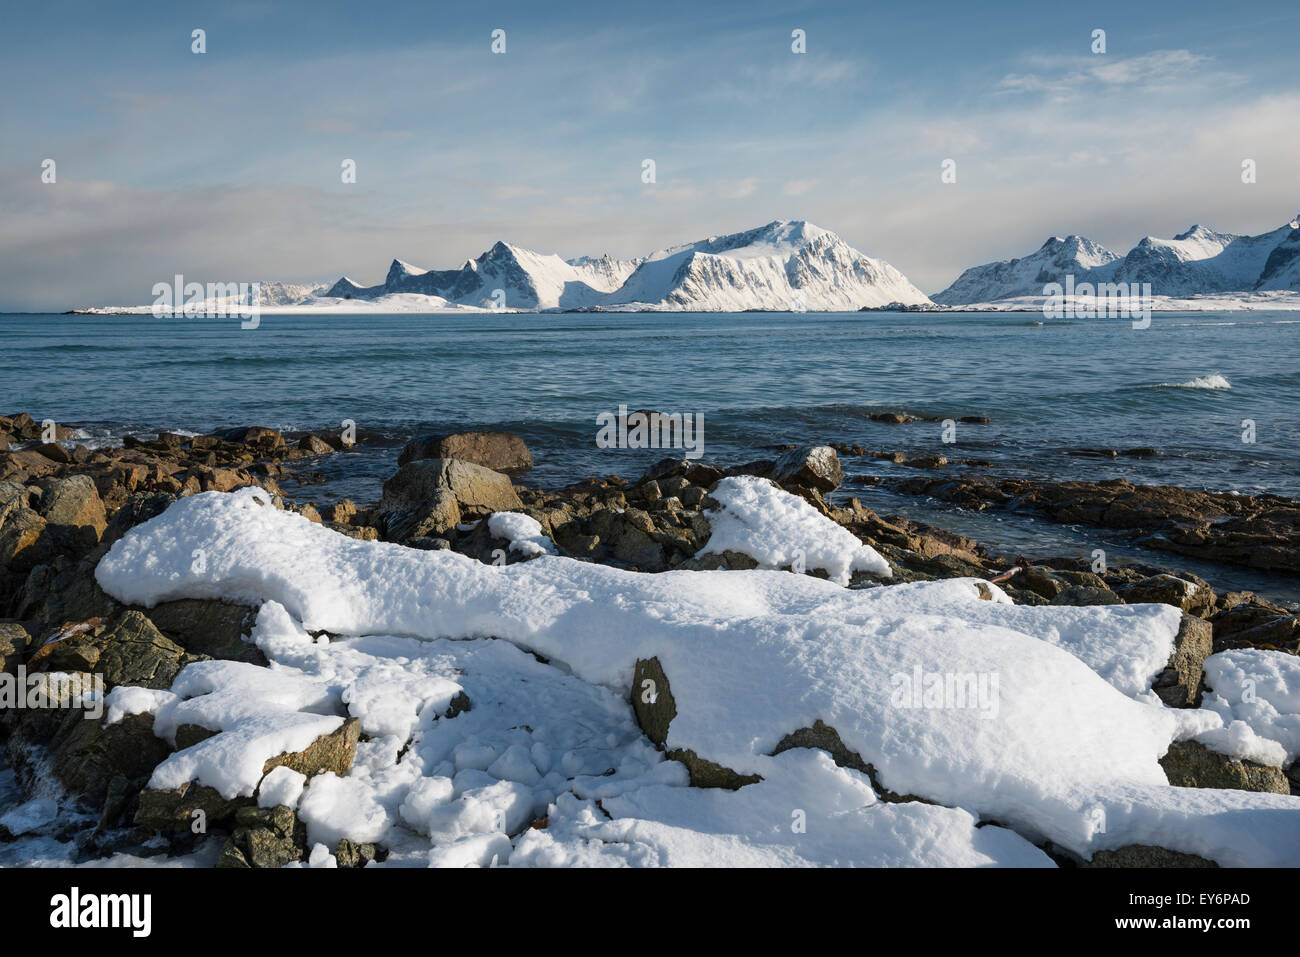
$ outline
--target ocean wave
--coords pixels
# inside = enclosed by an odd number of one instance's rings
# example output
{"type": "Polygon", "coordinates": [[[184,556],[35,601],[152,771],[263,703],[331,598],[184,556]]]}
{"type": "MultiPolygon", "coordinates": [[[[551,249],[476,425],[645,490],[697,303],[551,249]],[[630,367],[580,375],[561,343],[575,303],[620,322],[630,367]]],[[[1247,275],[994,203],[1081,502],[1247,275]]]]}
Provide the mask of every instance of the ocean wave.
{"type": "Polygon", "coordinates": [[[1227,390],[1232,388],[1231,384],[1224,376],[1217,374],[1195,377],[1188,381],[1177,383],[1160,383],[1154,388],[1173,388],[1215,390],[1227,390]]]}

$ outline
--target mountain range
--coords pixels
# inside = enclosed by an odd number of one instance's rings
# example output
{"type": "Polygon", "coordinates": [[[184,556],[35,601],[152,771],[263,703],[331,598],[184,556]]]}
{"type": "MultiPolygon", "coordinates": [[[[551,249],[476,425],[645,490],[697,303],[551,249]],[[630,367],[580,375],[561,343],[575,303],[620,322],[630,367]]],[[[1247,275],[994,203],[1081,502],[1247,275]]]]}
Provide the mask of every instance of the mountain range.
{"type": "Polygon", "coordinates": [[[1253,236],[1222,233],[1198,224],[1168,240],[1147,235],[1122,257],[1083,236],[1051,237],[1036,251],[1021,258],[975,266],[964,271],[952,285],[932,297],[936,304],[954,306],[1044,295],[1044,286],[1073,274],[1075,283],[1150,283],[1152,295],[1177,298],[1218,294],[1300,290],[1300,216],[1271,231],[1253,236]]]}
{"type": "Polygon", "coordinates": [[[775,221],[759,228],[659,250],[644,257],[622,260],[607,256],[567,260],[502,242],[455,270],[428,270],[394,259],[382,284],[365,287],[344,276],[325,293],[325,298],[372,300],[406,293],[435,298],[453,305],[530,310],[557,309],[650,309],[707,311],[780,310],[852,310],[891,303],[922,304],[929,299],[890,264],[864,255],[832,232],[803,221],[775,221]]]}
{"type": "MultiPolygon", "coordinates": [[[[845,311],[886,308],[1036,308],[1048,283],[1111,283],[1150,284],[1150,295],[1165,298],[1164,308],[1300,308],[1300,272],[1300,216],[1271,231],[1253,236],[1222,233],[1198,224],[1171,239],[1144,237],[1124,257],[1082,236],[1051,237],[1029,256],[967,268],[949,287],[929,298],[888,262],[863,254],[832,232],[805,221],[774,221],[758,228],[659,250],[643,257],[618,259],[608,256],[565,259],[501,241],[453,270],[426,269],[394,258],[382,283],[366,287],[345,276],[333,283],[314,286],[261,282],[260,305],[286,311],[379,311],[432,313],[500,309],[523,311],[845,311]]],[[[143,307],[78,309],[91,313],[149,311],[143,307]]]]}

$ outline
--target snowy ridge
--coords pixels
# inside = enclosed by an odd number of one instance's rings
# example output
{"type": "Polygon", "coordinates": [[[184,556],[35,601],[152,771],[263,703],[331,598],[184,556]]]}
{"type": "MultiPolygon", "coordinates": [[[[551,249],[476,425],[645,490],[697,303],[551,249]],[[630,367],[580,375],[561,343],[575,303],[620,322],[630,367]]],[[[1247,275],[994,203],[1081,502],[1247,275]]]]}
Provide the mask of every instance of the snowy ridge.
{"type": "Polygon", "coordinates": [[[1063,282],[1066,275],[1095,274],[1120,258],[1106,248],[1083,237],[1072,235],[1063,238],[1051,237],[1035,252],[1023,258],[977,266],[965,270],[953,284],[933,297],[934,302],[946,305],[973,303],[1013,297],[1042,295],[1043,287],[1051,282],[1063,282]]]}
{"type": "Polygon", "coordinates": [[[501,242],[459,270],[424,271],[395,260],[383,285],[362,288],[345,276],[320,301],[347,298],[373,301],[404,292],[433,296],[461,306],[492,308],[495,290],[504,294],[504,308],[522,310],[593,308],[702,311],[787,310],[850,310],[896,302],[915,305],[929,300],[890,264],[863,255],[829,231],[802,221],[777,221],[756,229],[660,250],[638,259],[618,260],[608,256],[567,260],[501,242]]]}
{"type": "Polygon", "coordinates": [[[1043,287],[1073,274],[1076,283],[1107,283],[1150,284],[1152,296],[1171,299],[1239,293],[1300,291],[1300,216],[1278,228],[1256,236],[1239,236],[1196,225],[1168,240],[1147,235],[1121,259],[1099,245],[1081,237],[1053,238],[1031,256],[969,268],[950,286],[932,298],[943,305],[985,304],[1008,299],[1044,296],[1043,287]]]}
{"type": "MultiPolygon", "coordinates": [[[[166,734],[181,715],[223,732],[167,760],[159,783],[188,775],[228,793],[253,793],[263,759],[331,717],[357,716],[368,738],[347,776],[321,775],[308,782],[298,807],[314,842],[386,840],[398,862],[550,864],[810,863],[1048,865],[1035,843],[1048,840],[1079,855],[1142,842],[1202,856],[1226,865],[1300,865],[1300,799],[1283,795],[1170,787],[1158,762],[1170,743],[1225,726],[1218,710],[1174,710],[1154,702],[1149,690],[1172,650],[1179,614],[1166,606],[1013,607],[995,586],[952,580],[853,590],[811,576],[764,570],[640,574],[548,554],[498,568],[459,554],[353,540],[267,503],[263,492],[189,496],[116,542],[95,573],[102,587],[119,600],[147,605],[187,596],[262,603],[253,637],[274,664],[251,682],[238,662],[205,662],[183,673],[178,703],[159,704],[155,732],[166,734]],[[732,792],[687,787],[685,771],[639,735],[628,703],[635,663],[653,657],[659,660],[677,706],[665,742],[762,780],[732,792]],[[821,720],[837,730],[845,746],[874,767],[881,786],[938,803],[881,804],[866,776],[811,750],[772,754],[784,736],[821,720]],[[980,692],[961,702],[932,698],[911,676],[970,675],[980,692]],[[443,716],[455,684],[476,706],[453,718],[443,716]],[[809,839],[791,835],[790,808],[807,812],[809,839]],[[546,831],[527,830],[528,820],[545,813],[546,831]],[[209,557],[196,569],[195,548],[209,557]]],[[[532,524],[509,520],[512,539],[533,539],[532,524]]],[[[1275,711],[1294,711],[1294,698],[1268,693],[1275,711]]],[[[727,509],[763,507],[736,494],[727,509]]],[[[1239,721],[1246,717],[1230,696],[1221,705],[1239,721]]],[[[1231,696],[1226,670],[1215,688],[1231,696]]]]}

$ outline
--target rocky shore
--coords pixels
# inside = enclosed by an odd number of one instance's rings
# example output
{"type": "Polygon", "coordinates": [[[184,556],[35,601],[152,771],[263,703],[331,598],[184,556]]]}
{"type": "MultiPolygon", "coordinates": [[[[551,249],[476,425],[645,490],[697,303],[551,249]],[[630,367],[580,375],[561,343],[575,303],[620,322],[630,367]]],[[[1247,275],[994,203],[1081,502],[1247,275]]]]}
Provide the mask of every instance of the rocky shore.
{"type": "MultiPolygon", "coordinates": [[[[1220,590],[1203,578],[1172,568],[1128,564],[1099,567],[1089,556],[997,556],[969,538],[897,516],[881,516],[858,500],[836,494],[846,476],[833,447],[789,447],[770,459],[730,465],[666,459],[636,478],[608,476],[549,490],[523,484],[533,458],[522,440],[506,433],[476,432],[418,437],[405,447],[375,502],[338,501],[326,508],[293,501],[292,487],[313,482],[310,459],[349,452],[350,437],[341,432],[287,435],[268,428],[244,427],[198,436],[169,433],[128,438],[119,449],[68,448],[70,432],[43,443],[41,427],[26,414],[0,416],[0,654],[4,672],[41,683],[51,698],[75,698],[80,689],[54,680],[55,675],[101,675],[105,685],[167,691],[187,665],[207,660],[267,665],[263,652],[245,640],[258,609],[214,599],[188,598],[147,607],[123,605],[100,589],[94,570],[115,542],[180,499],[203,493],[261,487],[273,504],[355,540],[391,542],[421,550],[452,550],[493,565],[527,561],[541,553],[495,533],[486,517],[503,511],[529,515],[561,555],[639,572],[756,568],[757,560],[739,552],[706,553],[717,482],[732,476],[757,476],[798,497],[886,559],[892,583],[967,578],[995,582],[1019,605],[1087,606],[1164,603],[1183,614],[1175,650],[1153,690],[1171,708],[1197,707],[1207,689],[1202,664],[1211,653],[1244,648],[1300,653],[1300,618],[1292,610],[1250,592],[1220,590]]],[[[264,799],[291,777],[347,773],[365,736],[353,718],[303,749],[266,761],[262,800],[228,799],[209,787],[150,788],[150,774],[167,756],[219,733],[195,724],[178,727],[174,744],[155,735],[150,713],[131,714],[111,724],[84,720],[79,710],[10,708],[0,712],[0,735],[7,761],[28,798],[55,794],[63,813],[51,836],[75,843],[78,857],[185,853],[202,844],[210,830],[221,837],[217,866],[270,867],[308,861],[311,851],[293,809],[264,799]]],[[[1271,496],[1233,496],[1116,482],[1056,483],[928,476],[891,481],[891,488],[979,509],[1020,509],[1060,522],[1122,530],[1145,545],[1182,555],[1300,575],[1300,509],[1294,501],[1271,496]]],[[[1162,763],[1171,784],[1300,794],[1300,765],[1286,770],[1227,757],[1189,740],[1172,746],[1162,763]]],[[[1190,863],[1185,857],[1138,846],[1099,854],[1094,864],[1190,863]]],[[[385,846],[342,839],[329,850],[338,867],[384,859],[385,846]]],[[[650,740],[663,744],[664,717],[638,705],[636,715],[650,740]]],[[[809,740],[847,767],[861,759],[807,728],[809,740]]],[[[683,755],[694,782],[735,787],[744,781],[715,780],[683,755]]],[[[849,587],[876,588],[887,579],[858,570],[849,587]]],[[[22,834],[0,823],[0,847],[22,834]]],[[[453,699],[446,712],[452,716],[470,703],[453,699]]]]}

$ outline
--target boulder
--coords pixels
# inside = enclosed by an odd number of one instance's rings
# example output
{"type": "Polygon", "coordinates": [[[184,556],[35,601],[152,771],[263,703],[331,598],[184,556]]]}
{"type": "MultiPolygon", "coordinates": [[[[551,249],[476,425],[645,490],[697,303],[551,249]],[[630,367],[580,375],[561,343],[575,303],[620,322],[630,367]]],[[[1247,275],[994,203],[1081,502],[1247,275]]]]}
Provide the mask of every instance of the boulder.
{"type": "Polygon", "coordinates": [[[428,435],[416,438],[406,444],[399,455],[398,466],[424,459],[454,459],[472,463],[494,471],[512,475],[522,474],[533,467],[533,458],[525,443],[517,434],[495,431],[472,431],[442,435],[428,435]]]}
{"type": "Polygon", "coordinates": [[[1173,742],[1160,763],[1171,785],[1182,787],[1233,789],[1290,794],[1290,785],[1282,769],[1236,759],[1208,748],[1198,741],[1173,742]]]}
{"type": "Polygon", "coordinates": [[[104,505],[94,482],[89,475],[79,474],[55,482],[45,493],[41,500],[40,513],[55,535],[70,547],[90,548],[97,544],[107,528],[107,518],[104,505]]]}
{"type": "Polygon", "coordinates": [[[827,492],[835,490],[845,480],[837,453],[830,446],[801,446],[785,452],[773,463],[770,477],[779,484],[812,489],[827,492]]]}
{"type": "Polygon", "coordinates": [[[403,466],[384,483],[379,512],[385,513],[421,507],[433,502],[440,492],[450,492],[459,508],[473,515],[485,515],[495,511],[521,510],[523,506],[508,477],[502,474],[472,463],[443,458],[415,460],[403,466]]]}

